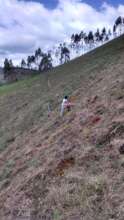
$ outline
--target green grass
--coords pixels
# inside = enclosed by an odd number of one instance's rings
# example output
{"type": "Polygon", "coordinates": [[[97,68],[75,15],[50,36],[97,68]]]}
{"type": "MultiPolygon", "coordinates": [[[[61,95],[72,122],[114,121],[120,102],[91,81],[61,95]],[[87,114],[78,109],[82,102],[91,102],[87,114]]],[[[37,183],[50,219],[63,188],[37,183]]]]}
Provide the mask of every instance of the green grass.
{"type": "Polygon", "coordinates": [[[15,164],[13,160],[10,160],[6,162],[3,170],[2,171],[1,173],[0,171],[0,181],[2,181],[9,178],[11,174],[12,169],[15,164]]]}
{"type": "Polygon", "coordinates": [[[31,86],[39,76],[34,76],[32,77],[27,79],[27,78],[23,80],[18,81],[10,84],[0,86],[0,96],[9,94],[9,93],[20,90],[26,87],[27,88],[31,86]]]}
{"type": "Polygon", "coordinates": [[[30,167],[38,167],[39,166],[39,162],[37,158],[32,158],[31,160],[27,161],[27,166],[30,167]]]}
{"type": "Polygon", "coordinates": [[[53,219],[56,220],[60,220],[61,218],[60,212],[56,209],[55,208],[53,215],[53,219]]]}
{"type": "Polygon", "coordinates": [[[47,80],[49,79],[51,83],[51,87],[55,86],[54,88],[59,86],[59,87],[64,89],[63,93],[69,93],[73,91],[72,89],[78,85],[79,87],[80,78],[89,75],[93,75],[97,72],[95,71],[98,70],[108,67],[106,66],[113,63],[116,61],[120,58],[122,50],[124,47],[122,44],[124,43],[124,36],[122,36],[121,38],[120,36],[120,40],[116,39],[101,47],[91,52],[90,52],[84,56],[82,56],[68,63],[55,68],[51,71],[47,73],[42,73],[41,75],[37,75],[27,79],[19,81],[9,85],[4,85],[0,87],[0,95],[8,94],[12,92],[20,90],[24,88],[28,88],[32,86],[34,83],[38,83],[38,82],[44,87],[43,83],[45,79],[45,86],[47,86],[47,80]],[[114,47],[113,45],[114,42],[114,47]]]}

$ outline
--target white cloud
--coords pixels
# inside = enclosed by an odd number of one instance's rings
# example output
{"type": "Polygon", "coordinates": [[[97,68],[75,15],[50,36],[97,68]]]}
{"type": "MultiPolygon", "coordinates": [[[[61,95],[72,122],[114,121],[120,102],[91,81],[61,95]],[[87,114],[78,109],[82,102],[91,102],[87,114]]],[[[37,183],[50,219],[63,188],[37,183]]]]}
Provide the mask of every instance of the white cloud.
{"type": "Polygon", "coordinates": [[[100,28],[104,27],[111,28],[116,18],[120,15],[124,15],[124,5],[118,5],[117,9],[114,6],[104,3],[101,7],[99,11],[91,6],[79,0],[60,0],[56,8],[51,10],[44,7],[42,4],[34,2],[29,2],[14,0],[0,0],[0,56],[1,62],[7,56],[13,59],[16,63],[24,56],[25,57],[29,54],[34,52],[35,49],[39,46],[42,48],[49,45],[50,46],[62,41],[67,36],[69,36],[73,33],[83,30],[87,31],[92,30],[96,30],[97,27],[100,28]]]}

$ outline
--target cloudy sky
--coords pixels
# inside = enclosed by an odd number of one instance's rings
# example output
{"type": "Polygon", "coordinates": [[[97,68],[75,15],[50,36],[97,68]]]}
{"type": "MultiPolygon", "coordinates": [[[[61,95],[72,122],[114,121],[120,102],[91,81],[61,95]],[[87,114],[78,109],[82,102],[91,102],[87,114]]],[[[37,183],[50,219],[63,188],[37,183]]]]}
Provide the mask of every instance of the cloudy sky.
{"type": "Polygon", "coordinates": [[[119,15],[124,16],[124,0],[64,0],[0,0],[0,64],[3,63],[4,57],[12,58],[16,65],[19,61],[20,63],[21,58],[31,54],[39,45],[42,49],[45,47],[51,47],[55,44],[63,41],[67,36],[71,36],[72,33],[80,32],[82,30],[86,31],[93,30],[104,27],[111,28],[115,20],[119,15]]]}

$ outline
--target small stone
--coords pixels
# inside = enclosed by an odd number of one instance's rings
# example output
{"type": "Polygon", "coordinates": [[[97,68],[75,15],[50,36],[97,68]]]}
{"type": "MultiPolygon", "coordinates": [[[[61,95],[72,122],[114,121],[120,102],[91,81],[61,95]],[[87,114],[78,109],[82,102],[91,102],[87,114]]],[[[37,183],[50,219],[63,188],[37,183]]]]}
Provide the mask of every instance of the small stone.
{"type": "Polygon", "coordinates": [[[120,154],[124,154],[124,144],[120,146],[119,150],[120,154]]]}
{"type": "Polygon", "coordinates": [[[95,116],[92,120],[92,124],[94,124],[98,123],[101,119],[101,117],[97,116],[95,116]]]}

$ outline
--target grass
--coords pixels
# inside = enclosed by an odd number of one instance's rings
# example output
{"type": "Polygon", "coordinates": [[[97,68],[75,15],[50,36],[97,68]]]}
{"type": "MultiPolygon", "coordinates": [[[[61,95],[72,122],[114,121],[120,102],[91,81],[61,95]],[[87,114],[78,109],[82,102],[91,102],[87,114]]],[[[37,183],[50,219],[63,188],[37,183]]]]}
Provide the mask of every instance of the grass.
{"type": "Polygon", "coordinates": [[[61,218],[60,210],[59,212],[56,208],[53,213],[53,220],[60,220],[61,218]]]}
{"type": "MultiPolygon", "coordinates": [[[[118,185],[118,192],[111,192],[111,188],[119,182],[122,177],[123,170],[119,171],[123,166],[123,160],[118,159],[117,149],[111,148],[107,151],[107,147],[114,138],[123,136],[123,126],[115,127],[115,135],[109,136],[106,130],[108,131],[114,117],[119,117],[116,107],[118,102],[121,104],[123,100],[122,93],[123,87],[119,90],[120,84],[116,82],[117,78],[122,80],[122,74],[124,70],[123,60],[124,54],[124,36],[107,44],[100,48],[59,67],[54,68],[52,71],[35,76],[12,84],[6,85],[0,87],[0,155],[2,159],[0,175],[0,186],[3,197],[0,197],[0,208],[4,202],[6,206],[6,199],[13,185],[14,204],[18,206],[22,203],[25,207],[29,200],[31,205],[37,216],[41,214],[46,219],[63,220],[82,219],[87,220],[94,219],[99,220],[110,219],[110,213],[119,212],[123,199],[123,188],[122,184],[118,185]],[[69,95],[75,104],[73,110],[65,115],[62,119],[59,116],[60,103],[64,95],[69,95]],[[87,120],[87,114],[91,115],[94,114],[100,115],[101,119],[99,122],[93,125],[87,120]],[[112,205],[111,198],[118,193],[121,198],[115,206],[117,210],[112,205]],[[52,107],[52,117],[48,118],[48,102],[52,107]],[[90,100],[97,95],[96,103],[90,104],[90,100]],[[59,166],[61,174],[63,175],[56,175],[56,171],[59,166]],[[74,163],[69,163],[68,158],[73,158],[74,163]],[[111,105],[106,104],[107,100],[112,100],[111,105]],[[86,121],[81,123],[82,117],[86,117],[86,121]],[[15,176],[12,175],[14,168],[15,176]],[[72,174],[72,178],[68,176],[72,174]],[[25,195],[23,199],[23,192],[25,195]]],[[[123,220],[119,217],[118,220],[123,220]]]]}
{"type": "Polygon", "coordinates": [[[36,167],[36,169],[39,165],[39,162],[37,158],[32,158],[31,160],[27,161],[27,165],[29,168],[32,167],[36,167]]]}
{"type": "Polygon", "coordinates": [[[40,76],[37,75],[27,79],[19,81],[9,85],[4,85],[0,87],[0,95],[7,94],[14,91],[22,89],[25,87],[31,87],[34,83],[38,83],[38,81],[40,82],[43,87],[43,82],[45,79],[45,87],[47,85],[47,81],[49,78],[52,89],[55,84],[55,87],[63,87],[64,88],[64,92],[62,93],[68,93],[68,89],[69,89],[69,93],[73,91],[73,87],[77,84],[79,85],[80,77],[83,77],[87,75],[94,75],[96,71],[102,69],[103,66],[107,68],[107,64],[108,65],[115,62],[114,61],[120,58],[120,54],[122,47],[123,39],[124,41],[123,37],[120,37],[120,39],[119,44],[117,39],[114,40],[114,44],[115,46],[113,48],[113,42],[109,42],[106,46],[105,44],[102,48],[97,48],[96,50],[89,53],[82,58],[82,57],[77,58],[77,59],[70,62],[59,67],[54,68],[53,70],[47,73],[44,73],[40,76]],[[77,83],[74,81],[76,79],[77,83]],[[109,54],[108,52],[109,49],[109,54]],[[58,86],[57,85],[59,82],[58,86]]]}
{"type": "Polygon", "coordinates": [[[17,91],[26,88],[24,87],[28,88],[33,84],[38,77],[39,76],[33,76],[33,77],[26,79],[21,80],[10,84],[0,86],[0,96],[9,94],[9,93],[17,91]]]}
{"type": "Polygon", "coordinates": [[[14,167],[15,163],[13,160],[8,160],[10,161],[7,161],[2,171],[1,173],[0,171],[0,182],[6,179],[10,179],[9,178],[11,174],[12,168],[14,167]]]}

